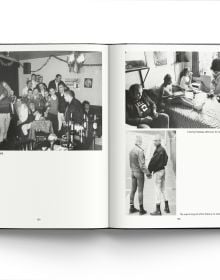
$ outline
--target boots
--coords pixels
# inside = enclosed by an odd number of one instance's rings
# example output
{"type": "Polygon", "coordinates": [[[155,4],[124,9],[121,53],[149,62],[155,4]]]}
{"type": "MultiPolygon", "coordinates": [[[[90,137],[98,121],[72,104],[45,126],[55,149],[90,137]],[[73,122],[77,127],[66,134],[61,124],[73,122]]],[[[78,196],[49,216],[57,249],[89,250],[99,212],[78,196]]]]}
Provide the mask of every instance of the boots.
{"type": "Polygon", "coordinates": [[[150,214],[154,216],[158,216],[163,215],[161,213],[160,204],[156,204],[156,210],[154,212],[150,213],[150,214]]]}
{"type": "Polygon", "coordinates": [[[165,205],[164,212],[168,214],[170,213],[170,211],[168,201],[165,201],[165,205]]]}
{"type": "Polygon", "coordinates": [[[133,204],[130,204],[130,206],[129,213],[132,214],[138,212],[139,212],[139,210],[135,208],[133,204]]]}
{"type": "Polygon", "coordinates": [[[143,215],[147,213],[147,212],[143,207],[143,205],[140,205],[140,208],[139,215],[143,215]]]}

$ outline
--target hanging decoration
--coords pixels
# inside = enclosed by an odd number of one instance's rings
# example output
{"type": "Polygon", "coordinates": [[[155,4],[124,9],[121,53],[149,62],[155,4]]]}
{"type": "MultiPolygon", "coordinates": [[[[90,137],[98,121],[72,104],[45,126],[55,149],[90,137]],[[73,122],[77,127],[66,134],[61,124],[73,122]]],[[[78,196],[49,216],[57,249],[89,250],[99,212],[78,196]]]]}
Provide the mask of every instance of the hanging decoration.
{"type": "Polygon", "coordinates": [[[72,72],[79,73],[80,69],[85,61],[85,57],[83,53],[78,52],[74,52],[67,57],[67,61],[69,68],[69,72],[72,72]]]}
{"type": "MultiPolygon", "coordinates": [[[[41,66],[37,69],[31,71],[31,73],[35,73],[41,71],[49,62],[52,58],[54,58],[67,64],[70,72],[79,73],[82,66],[102,66],[102,64],[85,64],[85,55],[81,52],[75,51],[77,52],[72,52],[68,57],[67,55],[67,59],[63,59],[59,57],[54,55],[50,55],[43,64],[42,66],[41,66]]],[[[7,55],[0,55],[0,65],[7,67],[11,66],[13,63],[17,63],[22,67],[24,67],[22,63],[18,60],[9,56],[9,52],[7,55]]]]}

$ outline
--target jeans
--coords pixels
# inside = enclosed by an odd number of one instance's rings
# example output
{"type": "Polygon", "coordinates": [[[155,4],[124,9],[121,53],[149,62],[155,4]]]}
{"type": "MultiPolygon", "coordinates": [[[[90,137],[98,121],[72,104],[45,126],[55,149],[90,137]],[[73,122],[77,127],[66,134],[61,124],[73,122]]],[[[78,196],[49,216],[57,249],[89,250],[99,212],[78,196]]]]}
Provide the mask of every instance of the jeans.
{"type": "Polygon", "coordinates": [[[139,205],[143,205],[143,198],[144,180],[144,173],[140,171],[132,171],[131,178],[132,176],[132,185],[130,197],[130,203],[133,204],[134,202],[134,198],[137,188],[138,190],[138,195],[139,205]]]}
{"type": "Polygon", "coordinates": [[[162,200],[165,201],[167,200],[165,190],[165,169],[158,171],[154,173],[154,178],[155,192],[156,200],[156,204],[160,204],[162,200]]]}
{"type": "Polygon", "coordinates": [[[138,128],[169,128],[169,116],[167,114],[163,113],[158,113],[158,117],[152,120],[150,124],[149,125],[145,124],[142,124],[138,125],[138,128]]]}
{"type": "Polygon", "coordinates": [[[51,121],[52,122],[53,130],[56,135],[58,134],[58,116],[50,113],[48,113],[48,115],[47,119],[51,121]]]}

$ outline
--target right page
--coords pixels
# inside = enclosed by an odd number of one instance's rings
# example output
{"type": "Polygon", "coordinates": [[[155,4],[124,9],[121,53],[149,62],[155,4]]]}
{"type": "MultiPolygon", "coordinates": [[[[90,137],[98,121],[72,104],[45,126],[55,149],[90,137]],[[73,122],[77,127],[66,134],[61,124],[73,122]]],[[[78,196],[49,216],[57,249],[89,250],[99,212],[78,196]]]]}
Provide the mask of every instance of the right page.
{"type": "Polygon", "coordinates": [[[114,228],[185,228],[220,227],[219,178],[218,162],[220,155],[218,145],[220,141],[220,45],[175,45],[134,44],[128,45],[110,46],[110,70],[110,175],[110,226],[114,228]]]}

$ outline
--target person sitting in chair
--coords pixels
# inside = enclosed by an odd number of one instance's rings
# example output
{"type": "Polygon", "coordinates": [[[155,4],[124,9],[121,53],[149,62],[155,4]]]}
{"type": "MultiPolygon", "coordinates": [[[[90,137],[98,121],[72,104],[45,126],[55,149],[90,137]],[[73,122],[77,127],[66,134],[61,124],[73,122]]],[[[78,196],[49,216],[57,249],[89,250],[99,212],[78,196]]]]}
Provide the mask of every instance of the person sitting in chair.
{"type": "Polygon", "coordinates": [[[162,113],[158,113],[157,110],[156,104],[152,101],[143,89],[141,85],[139,84],[134,84],[130,87],[126,100],[126,123],[130,125],[136,126],[139,128],[168,128],[169,126],[169,116],[166,114],[162,113]]]}

